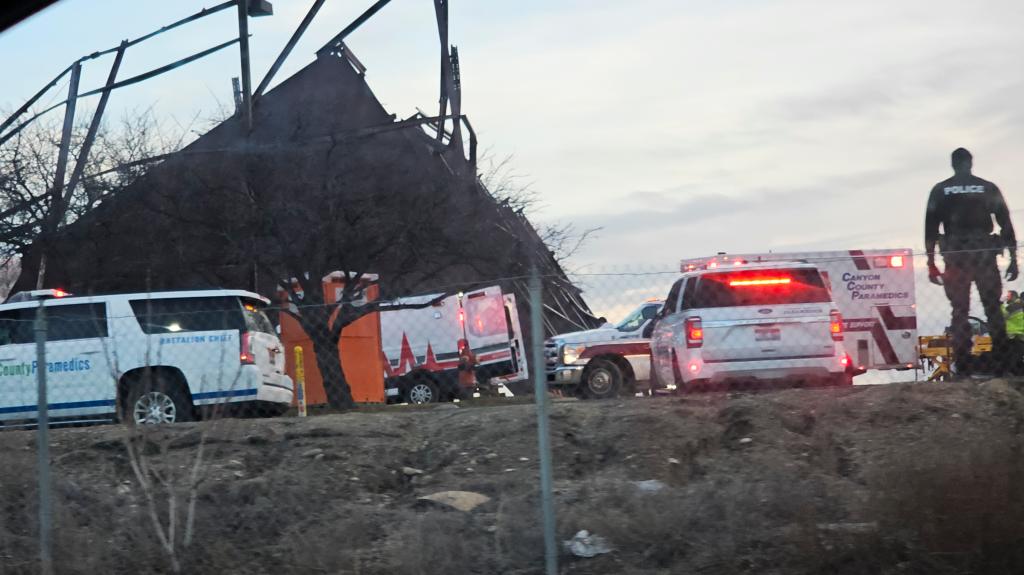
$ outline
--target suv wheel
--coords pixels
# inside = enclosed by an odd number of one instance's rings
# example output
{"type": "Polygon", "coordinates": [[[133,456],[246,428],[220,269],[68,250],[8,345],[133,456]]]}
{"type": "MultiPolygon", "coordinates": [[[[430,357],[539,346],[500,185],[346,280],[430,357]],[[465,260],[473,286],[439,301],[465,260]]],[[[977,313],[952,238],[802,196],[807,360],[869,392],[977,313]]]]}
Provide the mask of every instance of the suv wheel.
{"type": "Polygon", "coordinates": [[[130,385],[124,406],[124,413],[122,419],[134,425],[151,425],[189,421],[194,419],[193,406],[181,383],[162,374],[155,374],[139,378],[130,385]]]}
{"type": "Polygon", "coordinates": [[[610,361],[597,359],[590,362],[583,373],[581,385],[584,397],[596,399],[602,399],[616,397],[621,389],[623,377],[620,368],[610,361]]]}
{"type": "Polygon", "coordinates": [[[438,386],[429,376],[422,374],[414,374],[408,378],[408,382],[405,387],[404,396],[406,402],[410,404],[418,404],[437,403],[440,399],[440,391],[438,386]]]}

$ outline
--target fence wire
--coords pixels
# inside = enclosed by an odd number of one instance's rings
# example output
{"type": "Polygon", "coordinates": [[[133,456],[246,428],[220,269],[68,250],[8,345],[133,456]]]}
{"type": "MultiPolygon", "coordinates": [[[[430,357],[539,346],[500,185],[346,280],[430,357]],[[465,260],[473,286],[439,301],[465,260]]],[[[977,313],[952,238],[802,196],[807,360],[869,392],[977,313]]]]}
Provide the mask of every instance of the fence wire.
{"type": "MultiPolygon", "coordinates": [[[[378,433],[406,446],[331,476],[377,521],[444,487],[429,477],[449,473],[464,477],[545,461],[546,441],[521,441],[542,450],[499,465],[501,440],[483,428],[465,428],[455,442],[417,436],[417,428],[433,428],[446,411],[410,411],[410,406],[443,402],[494,409],[532,396],[536,382],[559,401],[608,399],[650,401],[662,396],[769,388],[830,388],[893,382],[930,382],[936,385],[968,373],[1024,373],[1024,308],[1010,293],[1020,281],[1001,282],[1006,260],[991,251],[941,254],[937,259],[945,286],[932,285],[925,255],[905,250],[700,257],[649,269],[589,268],[571,273],[581,307],[574,316],[550,288],[552,278],[537,275],[540,306],[530,302],[523,277],[502,277],[381,301],[375,284],[344,301],[266,300],[237,290],[70,296],[0,305],[0,424],[8,441],[41,422],[35,469],[15,461],[0,476],[10,499],[0,527],[0,566],[4,572],[97,572],[128,564],[135,570],[173,572],[256,571],[411,572],[412,555],[377,553],[403,544],[425,549],[425,533],[369,525],[357,517],[342,522],[320,491],[307,494],[316,506],[258,480],[266,470],[313,461],[340,466],[361,449],[383,449],[377,440],[337,439],[328,450],[310,438],[333,438],[328,426],[287,428],[344,411],[381,405],[378,433]],[[350,540],[344,552],[311,543],[301,533],[322,524],[343,525],[350,540]],[[251,557],[209,547],[237,540],[234,532],[254,529],[272,552],[251,557]],[[84,477],[103,475],[103,497],[81,486],[84,477]],[[92,559],[80,563],[72,551],[87,542],[92,559]]],[[[468,481],[496,501],[487,518],[503,534],[502,513],[521,513],[543,538],[498,540],[501,551],[483,571],[537,570],[567,553],[555,540],[572,539],[571,518],[554,520],[568,505],[554,494],[577,453],[560,452],[557,440],[551,454],[552,483],[539,482],[528,507],[508,497],[499,480],[468,481]],[[540,501],[551,505],[541,530],[540,501]]],[[[426,572],[466,567],[458,548],[451,557],[434,557],[426,572]]],[[[546,407],[536,415],[544,438],[546,407]]],[[[450,527],[451,517],[423,529],[450,527]]]]}

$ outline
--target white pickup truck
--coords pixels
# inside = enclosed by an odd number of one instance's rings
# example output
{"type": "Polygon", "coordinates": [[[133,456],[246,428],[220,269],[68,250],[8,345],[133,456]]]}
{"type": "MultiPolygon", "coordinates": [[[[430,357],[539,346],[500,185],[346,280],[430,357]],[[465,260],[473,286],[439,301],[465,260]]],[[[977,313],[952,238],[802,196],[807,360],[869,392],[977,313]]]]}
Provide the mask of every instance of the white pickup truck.
{"type": "Polygon", "coordinates": [[[545,367],[549,387],[562,389],[587,398],[604,398],[613,397],[623,392],[630,393],[647,390],[650,386],[650,338],[653,327],[653,320],[664,303],[660,300],[651,300],[642,304],[618,324],[606,324],[600,328],[557,335],[545,341],[545,367]]]}

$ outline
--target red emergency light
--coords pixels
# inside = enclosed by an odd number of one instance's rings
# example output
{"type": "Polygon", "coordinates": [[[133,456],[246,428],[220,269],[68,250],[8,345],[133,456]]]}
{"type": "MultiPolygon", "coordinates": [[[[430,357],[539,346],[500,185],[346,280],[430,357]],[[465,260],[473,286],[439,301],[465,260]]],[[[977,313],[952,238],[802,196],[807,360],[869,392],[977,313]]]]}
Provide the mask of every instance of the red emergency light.
{"type": "Polygon", "coordinates": [[[739,280],[733,280],[728,283],[732,287],[766,286],[775,285],[787,285],[791,283],[792,279],[788,277],[780,277],[776,278],[759,278],[739,280]]]}
{"type": "Polygon", "coordinates": [[[240,339],[240,352],[239,359],[241,364],[255,364],[255,359],[253,352],[252,354],[251,336],[250,332],[242,332],[240,339]]]}
{"type": "Polygon", "coordinates": [[[840,312],[833,310],[830,314],[830,331],[833,341],[843,341],[842,322],[842,317],[840,312]]]}
{"type": "Polygon", "coordinates": [[[700,348],[703,344],[703,331],[701,318],[697,317],[691,317],[686,320],[685,323],[687,346],[689,348],[700,348]]]}

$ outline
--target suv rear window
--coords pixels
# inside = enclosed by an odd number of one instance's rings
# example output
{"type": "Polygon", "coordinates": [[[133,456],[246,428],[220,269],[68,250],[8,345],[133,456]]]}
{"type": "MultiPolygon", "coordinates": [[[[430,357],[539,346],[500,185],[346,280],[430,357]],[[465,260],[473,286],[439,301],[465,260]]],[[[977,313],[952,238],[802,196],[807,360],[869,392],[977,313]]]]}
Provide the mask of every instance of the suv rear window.
{"type": "Polygon", "coordinates": [[[249,300],[243,300],[243,313],[247,331],[254,332],[260,332],[277,335],[273,324],[267,316],[261,309],[261,305],[249,300]]]}
{"type": "Polygon", "coordinates": [[[166,298],[131,300],[130,304],[144,334],[161,334],[185,332],[234,330],[244,331],[246,326],[242,313],[242,307],[237,297],[230,296],[212,297],[166,298]]]}
{"type": "Polygon", "coordinates": [[[831,296],[820,273],[816,269],[802,268],[783,268],[733,271],[707,274],[700,276],[693,298],[685,304],[689,308],[704,308],[813,303],[822,303],[831,301],[831,296]]]}

